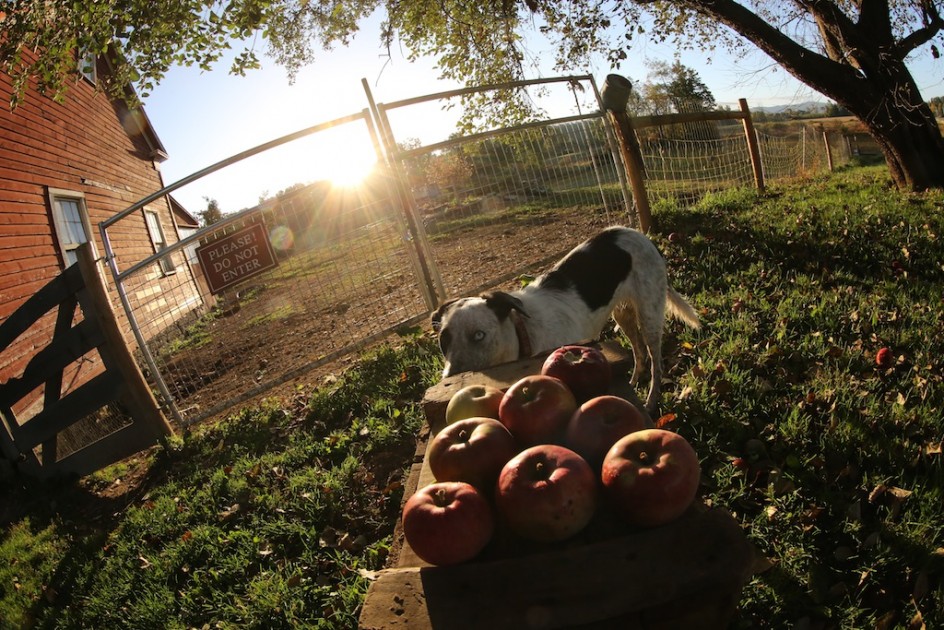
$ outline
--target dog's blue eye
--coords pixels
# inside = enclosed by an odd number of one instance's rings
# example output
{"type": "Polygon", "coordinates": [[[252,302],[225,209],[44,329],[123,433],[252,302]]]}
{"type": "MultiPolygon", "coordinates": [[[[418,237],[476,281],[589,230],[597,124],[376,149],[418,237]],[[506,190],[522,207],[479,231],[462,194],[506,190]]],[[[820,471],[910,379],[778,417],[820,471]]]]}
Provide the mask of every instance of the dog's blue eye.
{"type": "Polygon", "coordinates": [[[485,332],[481,330],[477,330],[473,335],[473,341],[477,342],[482,341],[485,337],[485,332]]]}

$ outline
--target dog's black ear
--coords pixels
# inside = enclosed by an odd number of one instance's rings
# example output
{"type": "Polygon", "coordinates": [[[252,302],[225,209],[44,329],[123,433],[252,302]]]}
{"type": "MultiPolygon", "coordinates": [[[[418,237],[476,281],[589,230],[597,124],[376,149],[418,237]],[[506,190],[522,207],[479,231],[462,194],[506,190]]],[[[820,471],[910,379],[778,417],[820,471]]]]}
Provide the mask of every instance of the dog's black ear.
{"type": "Polygon", "coordinates": [[[438,309],[431,314],[431,322],[434,332],[440,333],[442,318],[453,304],[458,301],[459,297],[454,299],[449,300],[440,305],[438,309]]]}
{"type": "Polygon", "coordinates": [[[512,310],[518,311],[523,317],[529,317],[523,306],[521,300],[508,293],[500,291],[496,291],[480,295],[485,300],[488,307],[493,310],[500,319],[506,318],[512,310]]]}

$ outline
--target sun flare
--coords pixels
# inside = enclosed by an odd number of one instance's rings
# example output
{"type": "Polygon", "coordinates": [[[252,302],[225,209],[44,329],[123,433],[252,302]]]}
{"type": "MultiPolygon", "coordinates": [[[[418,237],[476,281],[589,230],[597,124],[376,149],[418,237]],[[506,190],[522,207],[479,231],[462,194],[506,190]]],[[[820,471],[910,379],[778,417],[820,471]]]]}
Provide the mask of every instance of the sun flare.
{"type": "Polygon", "coordinates": [[[355,187],[359,185],[369,176],[376,166],[377,157],[370,143],[361,138],[350,134],[338,133],[326,138],[316,157],[315,173],[316,179],[330,181],[334,186],[343,187],[355,187]]]}

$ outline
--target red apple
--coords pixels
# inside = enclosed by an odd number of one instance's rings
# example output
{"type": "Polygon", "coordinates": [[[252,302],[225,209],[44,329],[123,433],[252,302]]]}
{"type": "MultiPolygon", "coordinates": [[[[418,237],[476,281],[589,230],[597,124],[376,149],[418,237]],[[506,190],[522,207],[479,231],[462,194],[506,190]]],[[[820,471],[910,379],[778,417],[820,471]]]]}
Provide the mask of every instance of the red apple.
{"type": "Polygon", "coordinates": [[[464,562],[478,555],[490,541],[494,531],[494,514],[486,498],[470,484],[459,482],[444,482],[429,485],[419,490],[409,498],[403,508],[402,521],[405,539],[416,554],[426,562],[436,565],[449,565],[464,562]]]}
{"type": "Polygon", "coordinates": [[[570,390],[558,379],[544,375],[530,375],[519,380],[506,391],[499,408],[499,419],[510,431],[522,448],[538,444],[559,442],[567,423],[578,405],[570,390]]]}
{"type": "Polygon", "coordinates": [[[582,402],[596,396],[603,395],[609,391],[612,375],[610,364],[601,351],[593,347],[577,345],[565,345],[550,353],[543,365],[540,373],[560,379],[571,391],[578,402],[582,402]]]}
{"type": "Polygon", "coordinates": [[[602,464],[601,477],[606,498],[610,505],[630,524],[649,527],[665,524],[679,517],[693,503],[700,481],[700,467],[696,453],[688,441],[677,433],[660,429],[648,429],[628,434],[616,442],[607,453],[602,464]]]}
{"type": "Polygon", "coordinates": [[[584,457],[595,471],[599,471],[604,457],[615,442],[627,434],[647,428],[646,418],[631,402],[617,396],[605,395],[593,398],[583,403],[572,415],[565,432],[564,445],[584,457]]]}
{"type": "Polygon", "coordinates": [[[532,540],[546,542],[560,541],[573,536],[587,525],[595,513],[598,492],[596,476],[583,458],[569,449],[556,445],[542,444],[524,450],[507,463],[501,472],[497,485],[495,502],[499,515],[512,531],[522,537],[532,540]]]}
{"type": "Polygon", "coordinates": [[[461,481],[469,483],[486,492],[491,492],[503,466],[519,452],[515,439],[506,427],[494,418],[476,417],[457,421],[444,427],[430,442],[427,459],[431,472],[437,481],[461,481]]]}
{"type": "Polygon", "coordinates": [[[445,418],[446,425],[456,421],[473,417],[485,417],[498,419],[499,406],[504,394],[500,389],[487,385],[470,385],[460,389],[450,399],[446,407],[445,418]]]}
{"type": "Polygon", "coordinates": [[[892,355],[890,349],[886,347],[881,347],[877,352],[875,358],[876,365],[882,368],[889,368],[892,364],[892,355]]]}

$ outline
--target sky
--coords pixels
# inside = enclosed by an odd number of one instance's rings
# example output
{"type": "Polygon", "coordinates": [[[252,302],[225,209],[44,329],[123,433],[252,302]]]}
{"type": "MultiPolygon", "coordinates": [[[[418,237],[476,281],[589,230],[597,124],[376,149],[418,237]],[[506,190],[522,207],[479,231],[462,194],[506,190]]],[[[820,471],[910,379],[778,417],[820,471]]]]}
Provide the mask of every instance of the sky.
{"type": "MultiPolygon", "coordinates": [[[[434,58],[410,62],[402,49],[387,51],[380,46],[379,21],[376,16],[364,24],[350,45],[320,54],[314,64],[303,69],[291,85],[284,69],[262,54],[262,69],[250,71],[243,77],[229,75],[226,60],[210,71],[184,67],[173,68],[144,101],[145,112],[170,157],[160,168],[166,186],[230,156],[293,132],[361,112],[368,104],[365,82],[376,102],[385,103],[462,87],[439,79],[434,58]]],[[[320,132],[226,168],[178,189],[172,195],[195,215],[207,207],[207,199],[215,199],[226,213],[249,207],[291,185],[323,179],[356,181],[376,158],[364,123],[351,121],[329,132],[320,132]]],[[[695,70],[720,104],[737,108],[738,98],[746,98],[751,108],[828,100],[796,80],[757,50],[737,59],[717,50],[711,57],[701,52],[682,52],[678,57],[681,63],[695,70]]],[[[591,73],[600,89],[608,73],[615,72],[638,82],[644,81],[651,61],[673,62],[677,56],[673,47],[638,40],[629,58],[618,68],[609,67],[603,60],[563,73],[542,62],[537,72],[543,77],[591,73]]],[[[391,111],[391,124],[398,142],[415,137],[426,143],[445,139],[454,127],[456,113],[428,105],[391,111]]],[[[944,64],[923,52],[909,65],[926,99],[944,94],[944,64]]],[[[561,108],[555,115],[577,113],[572,96],[555,102],[561,108]]],[[[530,43],[530,52],[541,60],[554,57],[538,43],[530,43]]]]}

